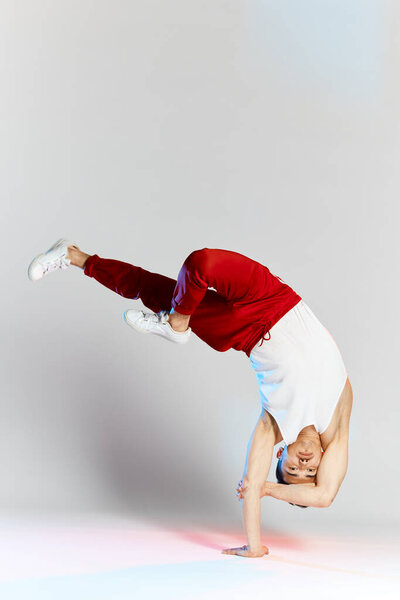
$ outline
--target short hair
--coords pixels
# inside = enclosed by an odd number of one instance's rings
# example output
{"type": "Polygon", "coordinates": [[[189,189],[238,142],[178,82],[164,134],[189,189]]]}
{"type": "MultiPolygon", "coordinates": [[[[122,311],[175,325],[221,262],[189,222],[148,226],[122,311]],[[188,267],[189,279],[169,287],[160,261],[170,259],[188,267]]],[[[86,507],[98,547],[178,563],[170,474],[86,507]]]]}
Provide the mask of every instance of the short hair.
{"type": "MultiPolygon", "coordinates": [[[[276,468],[276,476],[277,482],[282,484],[289,485],[289,483],[285,481],[284,481],[283,477],[282,466],[282,459],[279,459],[276,468]]],[[[303,508],[307,508],[307,506],[295,504],[290,502],[288,503],[292,505],[303,508]]]]}

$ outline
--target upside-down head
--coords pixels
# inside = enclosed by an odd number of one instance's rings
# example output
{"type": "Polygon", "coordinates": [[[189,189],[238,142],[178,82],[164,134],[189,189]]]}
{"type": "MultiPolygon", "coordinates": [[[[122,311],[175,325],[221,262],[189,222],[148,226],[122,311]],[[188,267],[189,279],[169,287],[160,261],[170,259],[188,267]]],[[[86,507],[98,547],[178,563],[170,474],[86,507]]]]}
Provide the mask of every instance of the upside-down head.
{"type": "MultiPolygon", "coordinates": [[[[280,447],[277,453],[278,462],[276,468],[276,474],[277,482],[283,484],[294,484],[315,483],[318,467],[322,457],[323,451],[321,448],[319,438],[309,439],[305,440],[299,437],[294,443],[280,447]]],[[[295,505],[304,508],[306,507],[302,505],[295,505]]]]}

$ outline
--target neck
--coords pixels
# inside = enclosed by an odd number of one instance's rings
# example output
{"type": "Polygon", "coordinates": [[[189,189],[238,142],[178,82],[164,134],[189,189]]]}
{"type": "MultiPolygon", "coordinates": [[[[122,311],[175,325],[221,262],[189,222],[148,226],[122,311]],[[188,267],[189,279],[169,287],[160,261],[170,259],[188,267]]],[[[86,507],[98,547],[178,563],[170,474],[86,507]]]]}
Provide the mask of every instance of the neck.
{"type": "Polygon", "coordinates": [[[296,441],[299,442],[311,441],[311,442],[320,444],[321,446],[321,442],[320,437],[318,433],[315,429],[314,426],[307,426],[299,433],[296,441]]]}
{"type": "Polygon", "coordinates": [[[310,437],[310,436],[314,438],[319,437],[319,435],[314,426],[315,425],[309,425],[305,427],[299,432],[298,437],[301,436],[305,436],[310,437]]]}

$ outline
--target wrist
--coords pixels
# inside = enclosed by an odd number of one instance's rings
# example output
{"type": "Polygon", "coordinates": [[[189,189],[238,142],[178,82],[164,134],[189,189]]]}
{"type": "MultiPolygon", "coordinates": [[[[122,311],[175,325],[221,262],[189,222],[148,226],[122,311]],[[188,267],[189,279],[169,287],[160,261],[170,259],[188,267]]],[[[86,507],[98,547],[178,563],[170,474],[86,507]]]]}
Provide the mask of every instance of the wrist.
{"type": "Polygon", "coordinates": [[[247,544],[247,546],[246,548],[249,553],[256,554],[260,553],[262,551],[262,547],[261,543],[258,545],[253,545],[247,544]]]}
{"type": "Polygon", "coordinates": [[[269,549],[260,542],[260,544],[256,545],[247,545],[247,551],[249,556],[254,557],[260,557],[266,555],[264,554],[269,554],[269,549]]]}

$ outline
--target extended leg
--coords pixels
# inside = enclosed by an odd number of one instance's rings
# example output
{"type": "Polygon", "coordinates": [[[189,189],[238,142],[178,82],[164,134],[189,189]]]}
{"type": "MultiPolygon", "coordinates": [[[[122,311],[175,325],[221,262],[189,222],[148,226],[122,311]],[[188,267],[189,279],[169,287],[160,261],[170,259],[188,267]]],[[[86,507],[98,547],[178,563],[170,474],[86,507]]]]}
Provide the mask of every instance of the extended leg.
{"type": "Polygon", "coordinates": [[[162,310],[170,310],[172,294],[177,280],[159,274],[150,272],[140,267],[128,263],[113,259],[101,258],[96,254],[90,256],[77,248],[69,247],[68,254],[72,265],[78,266],[84,270],[84,274],[95,279],[101,284],[125,298],[134,299],[140,299],[146,307],[155,312],[162,310]]]}
{"type": "MultiPolygon", "coordinates": [[[[124,312],[124,318],[126,323],[138,331],[156,333],[178,343],[186,343],[189,339],[191,329],[186,325],[182,328],[180,320],[176,321],[179,316],[174,314],[174,323],[170,322],[168,314],[170,310],[172,294],[176,281],[158,274],[152,273],[141,268],[121,261],[101,258],[97,255],[89,256],[73,246],[68,246],[68,256],[72,264],[82,268],[87,276],[93,277],[102,284],[124,297],[134,299],[140,298],[145,305],[153,311],[152,313],[143,313],[143,311],[131,308],[124,312]]],[[[184,315],[183,320],[188,318],[184,315]]]]}

